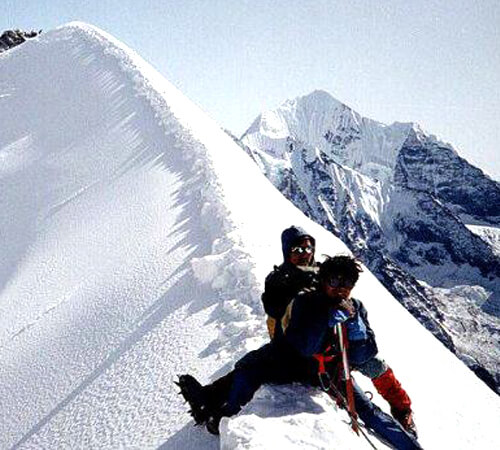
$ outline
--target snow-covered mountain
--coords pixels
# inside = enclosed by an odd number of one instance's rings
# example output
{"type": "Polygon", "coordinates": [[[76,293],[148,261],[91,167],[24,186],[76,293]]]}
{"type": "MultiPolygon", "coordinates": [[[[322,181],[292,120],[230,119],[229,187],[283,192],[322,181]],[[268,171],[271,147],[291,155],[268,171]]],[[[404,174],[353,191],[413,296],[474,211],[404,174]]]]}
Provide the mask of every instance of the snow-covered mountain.
{"type": "Polygon", "coordinates": [[[479,376],[500,393],[500,264],[498,256],[498,239],[500,227],[500,185],[459,156],[453,147],[422,131],[415,123],[398,123],[385,125],[363,117],[325,92],[315,91],[309,95],[288,101],[275,110],[266,112],[257,118],[241,139],[243,146],[277,188],[307,215],[341,238],[355,254],[359,256],[399,301],[449,348],[457,353],[479,376]]]}
{"type": "MultiPolygon", "coordinates": [[[[280,232],[291,224],[303,226],[317,237],[318,254],[347,252],[345,244],[306,217],[273,187],[252,161],[226,133],[130,49],[97,28],[76,22],[44,34],[0,56],[0,211],[0,449],[77,448],[250,449],[274,447],[274,442],[285,448],[370,448],[366,442],[351,432],[344,413],[320,392],[295,386],[262,389],[241,414],[223,422],[221,440],[194,426],[173,382],[177,374],[189,371],[206,383],[230,368],[235,359],[266,341],[265,322],[259,299],[264,277],[281,258],[280,232]]],[[[366,269],[356,288],[356,295],[365,301],[381,350],[412,396],[423,447],[429,449],[494,448],[499,441],[495,427],[500,411],[500,400],[406,311],[366,269]]],[[[361,376],[361,385],[371,387],[361,376]]]]}

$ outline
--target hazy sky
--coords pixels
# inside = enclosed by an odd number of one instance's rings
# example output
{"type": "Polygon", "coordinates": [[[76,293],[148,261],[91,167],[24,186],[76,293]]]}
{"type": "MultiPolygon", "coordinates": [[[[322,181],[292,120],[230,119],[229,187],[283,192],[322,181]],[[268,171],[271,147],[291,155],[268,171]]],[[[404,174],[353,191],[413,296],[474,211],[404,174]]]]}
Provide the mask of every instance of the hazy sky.
{"type": "Polygon", "coordinates": [[[324,89],[363,115],[385,123],[413,121],[419,123],[425,130],[454,145],[462,156],[500,180],[500,2],[496,0],[252,0],[45,0],[5,0],[0,19],[0,31],[7,28],[40,29],[46,31],[73,20],[89,22],[108,32],[131,47],[152,64],[186,95],[198,104],[224,127],[240,136],[260,112],[277,106],[286,99],[306,94],[315,89],[324,89]]]}

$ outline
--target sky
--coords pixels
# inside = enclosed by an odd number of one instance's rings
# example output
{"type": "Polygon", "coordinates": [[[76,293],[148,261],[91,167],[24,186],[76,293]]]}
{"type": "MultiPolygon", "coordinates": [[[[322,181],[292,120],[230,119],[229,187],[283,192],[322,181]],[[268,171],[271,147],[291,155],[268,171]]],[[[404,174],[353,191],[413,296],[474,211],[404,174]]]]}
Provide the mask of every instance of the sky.
{"type": "Polygon", "coordinates": [[[401,122],[417,122],[428,132],[453,145],[461,155],[496,179],[500,179],[500,130],[498,126],[500,107],[500,2],[493,0],[423,0],[415,3],[405,0],[176,0],[109,0],[46,0],[5,0],[0,19],[0,30],[12,28],[49,30],[70,21],[79,20],[95,25],[128,45],[160,71],[165,77],[229,131],[239,137],[262,111],[275,108],[287,99],[306,94],[316,89],[325,90],[361,114],[384,123],[401,122]]]}

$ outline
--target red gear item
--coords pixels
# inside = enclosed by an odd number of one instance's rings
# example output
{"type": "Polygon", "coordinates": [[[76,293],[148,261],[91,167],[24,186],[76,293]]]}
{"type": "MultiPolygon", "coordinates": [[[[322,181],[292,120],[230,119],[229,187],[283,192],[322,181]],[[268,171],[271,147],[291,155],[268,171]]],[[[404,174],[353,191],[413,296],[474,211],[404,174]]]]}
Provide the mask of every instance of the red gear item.
{"type": "Polygon", "coordinates": [[[411,411],[411,401],[406,391],[402,388],[401,384],[396,378],[391,368],[388,368],[383,374],[371,380],[379,393],[391,406],[391,410],[395,410],[400,412],[407,411],[411,411]]]}

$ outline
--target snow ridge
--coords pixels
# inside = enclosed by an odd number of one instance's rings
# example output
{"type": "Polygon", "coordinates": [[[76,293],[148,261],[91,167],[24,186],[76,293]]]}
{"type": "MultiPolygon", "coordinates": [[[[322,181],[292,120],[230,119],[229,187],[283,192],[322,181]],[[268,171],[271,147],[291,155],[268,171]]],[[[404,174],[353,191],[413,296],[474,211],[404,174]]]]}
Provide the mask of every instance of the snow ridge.
{"type": "Polygon", "coordinates": [[[72,39],[87,39],[96,43],[96,48],[104,48],[104,53],[115,57],[124,72],[128,73],[133,82],[137,97],[144,97],[155,111],[155,116],[166,133],[173,133],[182,147],[190,148],[191,152],[183,152],[182,156],[187,166],[191,166],[199,187],[195,195],[199,198],[201,222],[212,243],[211,253],[201,258],[192,258],[191,263],[194,276],[202,283],[208,283],[218,294],[221,311],[213,313],[221,321],[219,338],[212,344],[222,354],[243,354],[246,349],[245,344],[250,337],[262,332],[262,320],[256,316],[261,313],[260,298],[260,286],[253,274],[250,256],[244,249],[235,229],[230,212],[222,200],[224,196],[213,167],[212,158],[205,146],[195,139],[189,127],[182,124],[183,118],[181,114],[178,118],[168,105],[166,98],[170,100],[184,101],[180,92],[171,85],[167,85],[164,79],[146,78],[143,74],[146,63],[136,54],[125,47],[120,41],[90,25],[76,21],[63,27],[73,33],[72,39]],[[241,348],[236,350],[232,344],[235,333],[240,337],[241,348]],[[226,347],[231,347],[229,352],[226,347]]]}
{"type": "MultiPolygon", "coordinates": [[[[0,279],[5,282],[0,309],[6,324],[0,336],[4,367],[0,374],[7,404],[1,406],[2,444],[20,446],[35,442],[41,446],[98,439],[103,446],[138,438],[141,427],[150,428],[146,420],[152,414],[172,431],[182,416],[165,415],[160,404],[136,418],[136,427],[129,427],[126,412],[158,391],[159,385],[172,385],[173,375],[191,367],[178,368],[183,352],[189,356],[206,340],[213,343],[204,352],[208,373],[228,362],[224,346],[231,347],[231,358],[238,355],[234,327],[239,324],[240,353],[246,351],[247,337],[258,339],[264,332],[259,301],[260,286],[256,281],[248,251],[241,246],[209,151],[193,134],[188,120],[204,115],[136,54],[110,36],[87,24],[73,23],[34,40],[32,45],[4,57],[5,79],[15,86],[8,62],[22,66],[23,53],[30,55],[40,71],[39,52],[47,51],[53,65],[46,78],[53,77],[62,61],[53,51],[64,53],[89,73],[86,80],[63,81],[53,98],[70,118],[73,105],[64,103],[67,83],[79,97],[78,108],[96,116],[73,121],[75,125],[61,128],[58,120],[48,120],[43,129],[32,123],[27,137],[7,142],[15,132],[6,133],[0,149],[5,211],[16,206],[13,229],[10,221],[0,221],[7,239],[2,242],[5,267],[2,263],[0,279]],[[20,355],[37,346],[32,336],[44,336],[46,324],[54,324],[64,313],[69,327],[79,310],[96,318],[84,321],[80,346],[69,333],[57,346],[36,357],[36,368],[27,368],[15,381],[9,376],[30,362],[20,355]],[[198,296],[210,305],[184,319],[186,326],[174,332],[168,330],[170,319],[156,322],[183,299],[198,296]],[[39,223],[27,255],[23,257],[14,237],[28,217],[39,223]],[[133,395],[116,370],[119,366],[150,393],[126,403],[115,403],[124,395],[133,395]],[[30,380],[39,380],[38,368],[44,368],[57,392],[68,396],[54,409],[54,388],[32,386],[30,380]],[[203,267],[212,258],[218,259],[213,282],[205,283],[203,267]],[[196,268],[199,282],[186,283],[176,296],[168,293],[196,268]],[[29,409],[20,409],[24,393],[34,391],[40,400],[29,409]],[[98,421],[90,427],[78,418],[70,434],[63,424],[72,415],[98,421]],[[149,340],[164,359],[145,360],[149,340]],[[102,113],[96,109],[104,102],[94,92],[102,92],[113,95],[102,113]],[[21,207],[35,192],[37,210],[21,207]],[[105,431],[111,421],[120,430],[119,437],[105,431]],[[201,328],[205,319],[210,323],[193,337],[188,327],[201,328]],[[51,186],[43,172],[46,168],[54,173],[51,186]],[[7,269],[18,265],[19,281],[7,269]],[[108,411],[100,420],[94,416],[97,410],[108,411]],[[87,243],[88,250],[76,249],[78,242],[87,243]],[[107,318],[105,328],[98,319],[99,313],[107,318]],[[83,384],[71,394],[71,388],[81,380],[83,384]],[[141,355],[134,355],[139,347],[147,348],[141,355]],[[80,355],[80,368],[71,353],[80,355]],[[163,304],[161,298],[170,299],[172,305],[163,304]],[[161,334],[168,331],[170,345],[161,334]],[[125,206],[117,209],[117,197],[125,206]],[[178,355],[169,348],[177,344],[178,355]],[[15,175],[21,182],[8,182],[15,175]],[[67,372],[61,382],[60,369],[67,372]],[[43,146],[44,139],[50,139],[50,145],[43,146]],[[190,235],[191,244],[183,244],[190,235]]],[[[143,446],[169,436],[160,426],[143,436],[143,446]]],[[[166,403],[180,404],[172,388],[158,392],[166,403]]],[[[219,127],[202,117],[219,141],[227,138],[219,127]]],[[[31,111],[36,101],[21,98],[23,109],[31,111]]],[[[13,89],[9,101],[14,101],[28,89],[13,89]]],[[[78,70],[63,68],[63,74],[73,76],[78,70]]],[[[28,122],[49,114],[36,112],[28,122]]],[[[184,305],[173,316],[184,314],[184,305]]],[[[45,94],[41,87],[35,96],[45,94]]]]}

